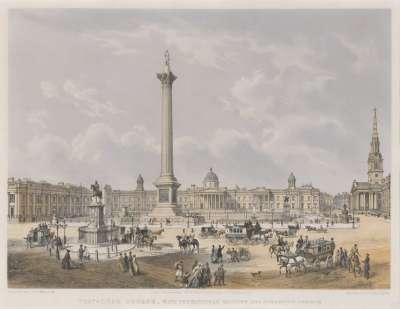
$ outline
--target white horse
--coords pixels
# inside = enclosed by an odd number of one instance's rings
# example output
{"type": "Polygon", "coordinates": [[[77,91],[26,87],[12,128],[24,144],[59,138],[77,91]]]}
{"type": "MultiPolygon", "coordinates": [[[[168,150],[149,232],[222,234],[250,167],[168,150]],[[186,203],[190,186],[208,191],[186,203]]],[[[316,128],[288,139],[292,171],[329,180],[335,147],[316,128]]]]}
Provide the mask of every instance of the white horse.
{"type": "Polygon", "coordinates": [[[298,272],[302,270],[305,272],[306,270],[305,262],[306,262],[304,257],[300,256],[280,256],[278,260],[278,262],[280,266],[279,270],[281,275],[282,273],[282,269],[286,270],[285,271],[285,276],[290,276],[290,275],[293,271],[298,272]]]}

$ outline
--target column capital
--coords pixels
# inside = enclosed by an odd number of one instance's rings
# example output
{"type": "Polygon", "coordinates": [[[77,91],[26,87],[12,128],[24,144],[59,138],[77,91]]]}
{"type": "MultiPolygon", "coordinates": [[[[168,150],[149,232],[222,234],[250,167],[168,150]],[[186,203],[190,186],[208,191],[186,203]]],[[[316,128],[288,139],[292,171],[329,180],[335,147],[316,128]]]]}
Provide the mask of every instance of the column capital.
{"type": "Polygon", "coordinates": [[[157,73],[157,78],[161,81],[162,85],[172,85],[172,83],[178,78],[171,72],[167,72],[169,73],[162,72],[164,73],[157,73]]]}

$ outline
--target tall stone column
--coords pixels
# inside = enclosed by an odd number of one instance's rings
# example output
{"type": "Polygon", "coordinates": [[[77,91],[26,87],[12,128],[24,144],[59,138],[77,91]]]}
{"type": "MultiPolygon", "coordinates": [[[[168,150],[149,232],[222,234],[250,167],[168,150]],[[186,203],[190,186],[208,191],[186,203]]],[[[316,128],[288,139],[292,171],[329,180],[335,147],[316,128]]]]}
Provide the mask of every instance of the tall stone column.
{"type": "Polygon", "coordinates": [[[172,90],[172,85],[177,77],[172,72],[170,68],[170,63],[168,51],[166,51],[164,69],[162,73],[158,73],[157,76],[161,83],[161,167],[160,176],[154,184],[157,188],[158,192],[158,204],[153,210],[150,216],[156,219],[162,220],[167,219],[171,219],[177,215],[177,190],[180,185],[174,175],[173,166],[173,125],[172,90]]]}

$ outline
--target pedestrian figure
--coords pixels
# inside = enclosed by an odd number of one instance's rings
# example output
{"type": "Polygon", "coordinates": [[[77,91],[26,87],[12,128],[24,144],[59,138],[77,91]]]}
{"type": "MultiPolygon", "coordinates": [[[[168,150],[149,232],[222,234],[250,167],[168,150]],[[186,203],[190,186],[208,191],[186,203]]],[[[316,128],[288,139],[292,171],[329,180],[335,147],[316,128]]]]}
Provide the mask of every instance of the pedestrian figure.
{"type": "Polygon", "coordinates": [[[83,262],[84,252],[83,246],[81,243],[78,251],[78,256],[81,263],[83,262]]]}
{"type": "Polygon", "coordinates": [[[336,268],[338,266],[340,266],[340,261],[341,263],[340,258],[340,251],[338,248],[336,251],[335,260],[335,264],[336,268]]]}
{"type": "Polygon", "coordinates": [[[343,254],[343,266],[344,268],[348,267],[349,263],[350,263],[350,259],[349,258],[347,249],[344,249],[343,254]]]}
{"type": "Polygon", "coordinates": [[[119,262],[118,264],[121,272],[125,272],[125,265],[124,258],[122,254],[123,253],[120,253],[119,258],[119,262]]]}
{"type": "Polygon", "coordinates": [[[360,256],[358,249],[357,244],[354,244],[354,245],[350,252],[350,256],[351,258],[355,255],[357,255],[359,258],[360,256]]]}
{"type": "Polygon", "coordinates": [[[353,262],[352,260],[353,265],[353,269],[354,277],[356,277],[356,273],[360,274],[361,273],[360,262],[358,255],[357,254],[353,256],[353,262]]]}
{"type": "Polygon", "coordinates": [[[138,275],[139,273],[139,266],[137,260],[136,255],[131,256],[133,257],[132,263],[133,269],[133,273],[134,275],[138,275]]]}
{"type": "Polygon", "coordinates": [[[50,246],[49,251],[49,256],[52,256],[52,250],[50,246]]]}
{"type": "Polygon", "coordinates": [[[71,269],[71,263],[70,250],[67,249],[61,265],[62,267],[62,269],[71,269]]]}
{"type": "Polygon", "coordinates": [[[128,267],[130,276],[133,276],[134,274],[133,259],[132,253],[130,250],[128,260],[128,267]]]}
{"type": "Polygon", "coordinates": [[[206,282],[208,286],[211,286],[211,282],[212,278],[210,277],[212,277],[211,272],[211,268],[210,270],[209,264],[207,261],[205,267],[206,278],[206,282]]]}
{"type": "Polygon", "coordinates": [[[220,264],[217,270],[215,271],[214,276],[214,286],[217,285],[225,285],[224,280],[225,271],[223,267],[223,264],[220,264]]]}
{"type": "Polygon", "coordinates": [[[107,257],[110,258],[110,249],[111,248],[107,247],[107,257]]]}
{"type": "Polygon", "coordinates": [[[127,253],[125,253],[124,256],[124,272],[128,272],[129,270],[129,259],[127,255],[127,253]]]}
{"type": "Polygon", "coordinates": [[[217,250],[217,263],[222,263],[223,261],[223,256],[222,251],[224,248],[224,246],[219,245],[218,249],[217,250]]]}
{"type": "Polygon", "coordinates": [[[99,256],[98,249],[96,249],[96,261],[98,264],[99,260],[99,256]]]}
{"type": "Polygon", "coordinates": [[[368,280],[370,276],[370,263],[369,252],[368,254],[367,252],[366,257],[363,261],[364,267],[363,266],[364,272],[364,278],[366,278],[368,280]]]}
{"type": "Polygon", "coordinates": [[[176,281],[182,282],[184,272],[183,267],[183,261],[181,260],[176,263],[175,262],[175,267],[176,271],[175,276],[176,277],[175,280],[176,281]]]}

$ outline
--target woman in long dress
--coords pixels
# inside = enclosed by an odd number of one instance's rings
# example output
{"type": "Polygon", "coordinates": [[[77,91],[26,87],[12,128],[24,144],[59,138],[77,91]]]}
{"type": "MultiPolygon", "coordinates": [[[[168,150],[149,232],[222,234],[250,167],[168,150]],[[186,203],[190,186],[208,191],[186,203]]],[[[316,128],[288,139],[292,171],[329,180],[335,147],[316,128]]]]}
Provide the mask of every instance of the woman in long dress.
{"type": "Polygon", "coordinates": [[[200,286],[200,273],[202,269],[202,264],[200,263],[193,269],[192,273],[191,277],[192,277],[189,281],[188,287],[191,288],[199,288],[200,286]]]}
{"type": "Polygon", "coordinates": [[[183,277],[183,262],[182,260],[178,262],[175,265],[176,273],[176,277],[175,281],[182,281],[183,277]]]}
{"type": "Polygon", "coordinates": [[[133,259],[132,252],[129,252],[128,263],[129,272],[130,276],[133,276],[134,275],[133,264],[133,259]]]}
{"type": "Polygon", "coordinates": [[[122,254],[123,253],[120,253],[119,260],[119,267],[121,272],[125,272],[125,263],[124,258],[122,254]]]}
{"type": "Polygon", "coordinates": [[[133,269],[133,274],[135,275],[139,274],[139,266],[137,260],[136,255],[133,255],[132,265],[133,269]]]}

